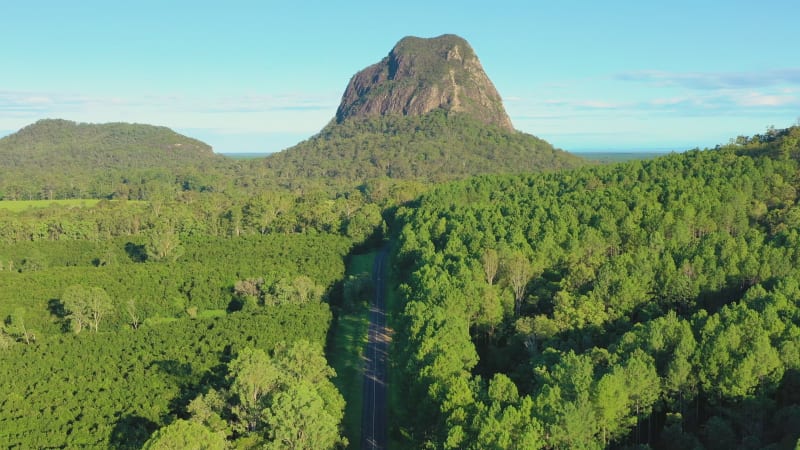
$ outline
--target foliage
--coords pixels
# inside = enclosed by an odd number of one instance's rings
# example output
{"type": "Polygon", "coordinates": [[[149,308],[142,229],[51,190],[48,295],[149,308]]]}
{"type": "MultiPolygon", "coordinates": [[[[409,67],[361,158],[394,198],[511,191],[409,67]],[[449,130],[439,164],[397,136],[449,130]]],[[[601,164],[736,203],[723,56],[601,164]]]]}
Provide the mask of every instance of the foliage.
{"type": "Polygon", "coordinates": [[[95,333],[99,331],[99,323],[112,309],[112,305],[111,300],[106,292],[101,288],[97,287],[85,288],[80,285],[74,285],[67,288],[61,298],[62,304],[76,334],[78,334],[85,326],[93,329],[95,333]]]}
{"type": "Polygon", "coordinates": [[[157,431],[148,440],[142,448],[145,450],[172,450],[176,449],[197,450],[223,450],[228,447],[223,436],[218,433],[214,433],[199,423],[180,419],[167,426],[157,431]]]}
{"type": "Polygon", "coordinates": [[[59,206],[78,207],[91,207],[96,205],[100,201],[96,199],[63,199],[59,200],[6,200],[0,201],[0,208],[13,212],[19,212],[28,209],[39,208],[43,208],[55,205],[59,206]]]}
{"type": "Polygon", "coordinates": [[[798,432],[782,425],[778,418],[794,415],[799,399],[781,394],[798,386],[794,372],[800,360],[795,344],[800,322],[797,304],[800,260],[797,206],[798,162],[768,149],[781,148],[793,132],[774,132],[775,138],[755,151],[744,144],[708,151],[692,151],[650,160],[536,176],[486,176],[440,186],[423,196],[413,207],[401,208],[395,269],[405,275],[401,289],[407,302],[398,334],[399,365],[415,408],[404,416],[413,444],[447,448],[513,448],[526,435],[525,448],[563,448],[638,445],[668,446],[677,432],[685,442],[713,443],[710,430],[727,429],[732,446],[796,441],[798,432]]]}
{"type": "Polygon", "coordinates": [[[370,283],[363,270],[344,274],[344,258],[359,244],[372,245],[384,236],[397,207],[397,248],[394,262],[406,303],[395,338],[396,391],[404,394],[409,445],[445,448],[550,448],[614,446],[789,446],[797,442],[800,419],[800,281],[800,208],[798,204],[798,127],[737,140],[719,149],[545,175],[485,176],[428,189],[424,182],[486,172],[514,172],[573,166],[573,161],[533,137],[505,133],[441,112],[421,117],[346,121],[279,157],[233,162],[214,157],[205,146],[161,128],[116,124],[99,127],[47,120],[0,141],[0,196],[4,199],[96,198],[79,208],[62,204],[13,211],[0,207],[0,426],[0,442],[18,448],[138,448],[152,437],[149,445],[184,446],[185,434],[206,434],[205,444],[327,447],[341,445],[342,402],[321,352],[333,316],[326,299],[353,330],[348,350],[356,355],[370,283]],[[68,333],[75,323],[95,333],[68,333]]]}
{"type": "MultiPolygon", "coordinates": [[[[104,240],[44,240],[0,245],[4,269],[0,274],[0,311],[7,320],[3,327],[0,381],[6,388],[0,398],[0,439],[8,445],[29,448],[65,447],[96,447],[139,448],[155,429],[185,415],[189,400],[212,387],[225,385],[224,367],[244,346],[270,351],[280,342],[292,342],[302,337],[320,348],[325,340],[331,318],[328,305],[319,301],[344,274],[344,256],[352,245],[349,239],[333,235],[281,234],[251,234],[235,237],[192,236],[181,239],[182,255],[155,261],[145,257],[146,239],[133,237],[104,240]],[[296,300],[236,312],[234,289],[237,280],[250,277],[297,281],[296,300]],[[91,328],[96,333],[63,333],[69,322],[91,328]],[[37,270],[21,270],[34,254],[37,270]]],[[[176,425],[154,442],[166,442],[184,429],[176,425]]]]}
{"type": "Polygon", "coordinates": [[[331,317],[329,306],[319,303],[304,305],[282,305],[255,313],[235,313],[212,319],[182,319],[159,325],[143,325],[137,330],[122,330],[112,333],[61,334],[47,337],[38,337],[35,344],[13,346],[0,353],[0,383],[6,387],[0,394],[0,439],[7,445],[27,448],[76,447],[139,448],[152,433],[176,416],[183,417],[189,401],[210,386],[220,386],[224,381],[225,365],[245,348],[272,350],[280,343],[307,340],[317,346],[323,345],[331,317]]]}
{"type": "Polygon", "coordinates": [[[106,198],[118,189],[127,193],[145,188],[145,180],[169,179],[176,172],[183,181],[188,183],[194,173],[219,166],[224,160],[213,154],[210,147],[199,141],[183,136],[163,127],[121,123],[101,124],[80,124],[64,120],[45,119],[28,126],[13,134],[0,139],[0,161],[4,172],[0,179],[0,198],[8,200],[49,200],[69,198],[106,198]]]}
{"type": "Polygon", "coordinates": [[[20,307],[36,312],[28,321],[28,326],[47,334],[60,332],[69,313],[80,311],[67,306],[64,296],[70,286],[78,285],[103,289],[111,299],[111,310],[102,317],[103,327],[113,331],[132,325],[131,311],[141,323],[147,318],[184,316],[188,307],[196,307],[199,315],[208,310],[238,309],[241,301],[233,290],[238,280],[252,278],[261,278],[281,283],[289,288],[280,294],[284,300],[303,297],[303,301],[319,300],[344,273],[343,259],[350,246],[349,239],[327,235],[250,235],[237,238],[192,238],[183,243],[183,255],[174,260],[138,262],[137,249],[140,245],[128,240],[24,243],[0,246],[0,255],[7,254],[17,268],[24,256],[38,251],[41,255],[41,270],[28,272],[0,271],[0,282],[4,287],[0,292],[0,316],[5,317],[20,307]],[[131,310],[130,304],[133,299],[135,308],[131,310]]]}
{"type": "Polygon", "coordinates": [[[519,132],[510,132],[495,126],[487,125],[466,115],[437,110],[421,116],[390,116],[370,118],[352,118],[340,123],[333,122],[312,138],[264,160],[266,166],[282,177],[332,177],[340,179],[359,180],[382,177],[441,181],[485,173],[516,173],[576,167],[582,164],[581,159],[554,148],[546,142],[533,136],[519,132]]]}
{"type": "Polygon", "coordinates": [[[326,449],[345,442],[339,437],[339,425],[343,415],[344,401],[329,379],[336,374],[327,365],[321,347],[301,339],[288,347],[279,346],[272,357],[260,349],[244,348],[228,366],[228,389],[211,390],[192,401],[189,406],[192,422],[200,425],[208,433],[213,432],[223,436],[229,436],[236,442],[258,443],[267,448],[326,449]]]}

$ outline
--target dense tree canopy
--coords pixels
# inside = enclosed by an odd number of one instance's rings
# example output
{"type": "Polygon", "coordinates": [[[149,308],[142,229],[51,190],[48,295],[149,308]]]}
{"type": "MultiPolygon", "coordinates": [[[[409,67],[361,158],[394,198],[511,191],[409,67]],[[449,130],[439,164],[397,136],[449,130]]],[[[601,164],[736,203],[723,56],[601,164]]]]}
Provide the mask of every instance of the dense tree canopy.
{"type": "Polygon", "coordinates": [[[139,448],[155,430],[177,417],[185,417],[190,401],[210,387],[225,387],[227,363],[246,348],[269,350],[299,340],[307,340],[319,349],[324,343],[331,317],[328,305],[319,303],[312,305],[280,305],[258,312],[238,312],[219,317],[175,320],[143,325],[137,330],[75,334],[70,332],[52,336],[37,335],[36,342],[28,345],[17,343],[0,353],[0,382],[5,387],[0,394],[0,429],[4,444],[26,448],[77,447],[139,448]]]}
{"type": "Polygon", "coordinates": [[[247,442],[249,446],[257,443],[267,448],[328,449],[345,442],[340,436],[339,425],[343,416],[344,400],[329,379],[336,374],[327,364],[321,347],[301,339],[289,347],[279,346],[272,357],[260,349],[244,348],[228,366],[228,388],[220,391],[212,390],[196,398],[189,406],[193,421],[204,425],[208,431],[215,431],[227,436],[234,441],[247,442]]]}
{"type": "Polygon", "coordinates": [[[714,447],[724,430],[731,446],[794,443],[800,435],[787,424],[797,422],[798,397],[785,394],[797,390],[800,278],[800,224],[798,220],[798,147],[785,144],[798,130],[793,128],[712,150],[674,154],[651,161],[592,168],[541,176],[486,176],[438,187],[398,214],[402,222],[395,265],[399,273],[406,274],[401,291],[407,300],[399,334],[400,364],[406,391],[414,393],[405,413],[404,435],[413,437],[412,444],[449,448],[567,448],[639,445],[690,448],[700,443],[714,447]]]}
{"type": "MultiPolygon", "coordinates": [[[[225,440],[232,436],[215,427],[200,441],[195,423],[186,423],[192,398],[210,389],[228,389],[227,368],[231,360],[248,348],[264,353],[304,340],[302,358],[315,358],[299,370],[326,375],[313,380],[331,414],[319,433],[333,433],[338,443],[342,400],[328,380],[332,375],[321,352],[332,316],[327,300],[338,295],[333,285],[344,276],[344,259],[353,241],[337,235],[255,233],[229,237],[185,234],[180,238],[182,253],[166,258],[150,258],[147,236],[132,235],[93,240],[84,239],[20,241],[0,246],[4,269],[0,274],[0,315],[5,319],[0,334],[0,384],[5,387],[0,394],[0,440],[9,445],[27,448],[86,447],[139,448],[157,428],[148,448],[179,448],[199,444],[215,449],[220,435],[225,440]],[[245,302],[235,287],[248,279],[260,279],[268,286],[284,286],[268,293],[281,301],[245,302]]],[[[320,404],[315,396],[309,406],[302,404],[301,413],[320,404]]]]}
{"type": "Polygon", "coordinates": [[[331,177],[342,179],[359,180],[382,177],[436,181],[455,179],[485,173],[517,173],[577,167],[585,163],[579,158],[554,147],[547,142],[525,133],[507,130],[498,126],[488,125],[465,114],[448,113],[443,110],[436,110],[421,116],[389,116],[349,119],[340,123],[332,122],[317,135],[293,147],[264,160],[264,164],[281,177],[331,177]]]}

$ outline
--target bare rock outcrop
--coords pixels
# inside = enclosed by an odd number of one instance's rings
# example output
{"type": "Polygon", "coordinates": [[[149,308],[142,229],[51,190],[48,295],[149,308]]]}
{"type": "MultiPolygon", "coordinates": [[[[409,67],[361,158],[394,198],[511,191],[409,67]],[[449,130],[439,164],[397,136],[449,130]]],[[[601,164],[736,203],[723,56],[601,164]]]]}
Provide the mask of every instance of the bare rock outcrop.
{"type": "Polygon", "coordinates": [[[487,124],[495,125],[508,130],[513,130],[512,124],[504,108],[499,94],[483,69],[473,49],[464,39],[454,35],[444,35],[434,38],[406,37],[399,41],[387,56],[377,63],[364,69],[351,78],[336,114],[336,121],[340,123],[350,118],[395,115],[422,115],[440,108],[450,112],[465,113],[487,124]]]}

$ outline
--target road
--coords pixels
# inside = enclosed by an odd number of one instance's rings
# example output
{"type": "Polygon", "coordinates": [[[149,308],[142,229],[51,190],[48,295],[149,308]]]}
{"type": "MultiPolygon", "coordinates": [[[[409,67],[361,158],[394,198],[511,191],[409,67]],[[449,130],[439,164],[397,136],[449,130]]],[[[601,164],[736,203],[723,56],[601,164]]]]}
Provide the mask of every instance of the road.
{"type": "Polygon", "coordinates": [[[385,449],[387,441],[388,412],[387,401],[387,357],[390,338],[387,332],[384,300],[385,290],[384,270],[387,258],[387,250],[381,250],[376,257],[373,268],[373,278],[375,289],[375,295],[370,306],[368,340],[365,352],[364,390],[362,416],[362,427],[361,448],[365,450],[370,449],[385,449]]]}

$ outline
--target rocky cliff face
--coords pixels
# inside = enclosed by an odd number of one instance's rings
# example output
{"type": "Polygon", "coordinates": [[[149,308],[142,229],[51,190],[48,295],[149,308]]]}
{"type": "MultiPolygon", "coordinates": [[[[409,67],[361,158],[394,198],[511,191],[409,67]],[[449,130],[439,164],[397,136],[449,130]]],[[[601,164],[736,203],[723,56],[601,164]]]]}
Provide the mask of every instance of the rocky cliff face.
{"type": "Polygon", "coordinates": [[[352,117],[367,117],[393,115],[422,115],[440,108],[448,111],[467,114],[487,124],[495,125],[508,130],[514,130],[511,122],[503,107],[501,99],[494,86],[486,74],[473,50],[466,40],[454,35],[444,35],[434,38],[406,37],[399,41],[384,60],[359,72],[350,80],[336,114],[336,121],[340,123],[352,117]]]}

